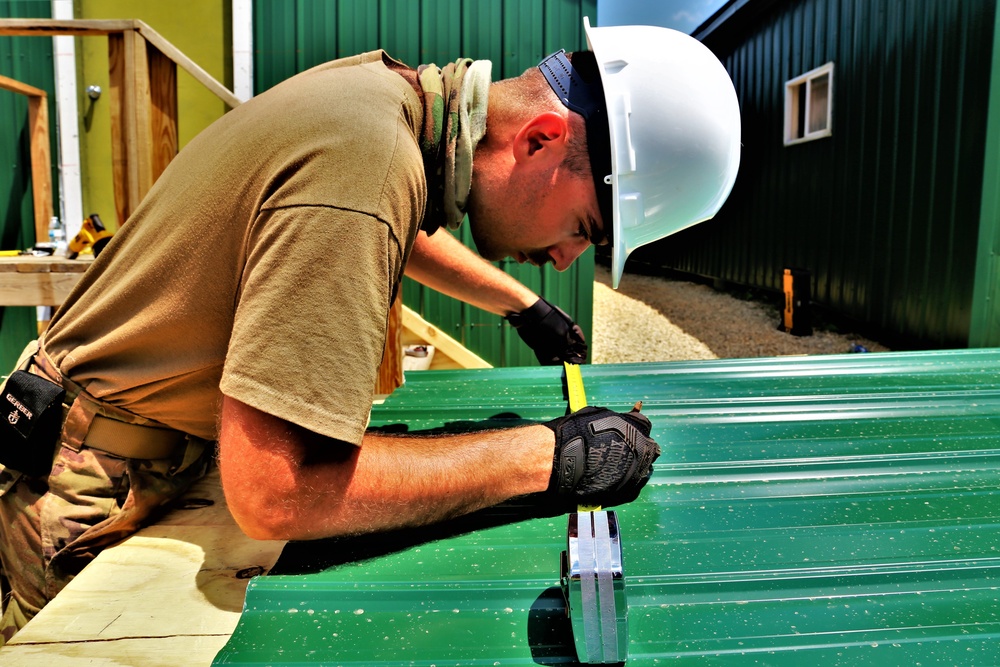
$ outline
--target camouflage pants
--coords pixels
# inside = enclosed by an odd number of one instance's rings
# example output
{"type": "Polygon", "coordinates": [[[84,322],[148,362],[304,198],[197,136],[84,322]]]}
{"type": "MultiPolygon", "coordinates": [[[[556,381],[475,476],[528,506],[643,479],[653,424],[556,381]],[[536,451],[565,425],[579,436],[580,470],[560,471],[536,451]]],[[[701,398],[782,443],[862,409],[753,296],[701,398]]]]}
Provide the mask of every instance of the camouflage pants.
{"type": "MultiPolygon", "coordinates": [[[[86,447],[83,443],[94,413],[114,417],[118,411],[99,404],[76,386],[67,387],[66,419],[51,471],[47,477],[32,477],[0,465],[0,581],[3,585],[3,614],[0,626],[1,647],[104,548],[123,539],[151,521],[171,502],[206,472],[214,451],[211,443],[190,437],[187,450],[173,459],[125,459],[86,447]]],[[[37,369],[29,360],[19,365],[51,377],[51,369],[37,369]]]]}

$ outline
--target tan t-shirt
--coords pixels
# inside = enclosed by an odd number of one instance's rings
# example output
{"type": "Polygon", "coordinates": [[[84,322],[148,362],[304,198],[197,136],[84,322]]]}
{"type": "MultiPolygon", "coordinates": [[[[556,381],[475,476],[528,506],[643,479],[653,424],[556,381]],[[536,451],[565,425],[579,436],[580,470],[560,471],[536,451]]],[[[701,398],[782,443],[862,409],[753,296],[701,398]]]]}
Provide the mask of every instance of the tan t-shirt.
{"type": "Polygon", "coordinates": [[[321,65],[292,78],[226,114],[182,150],[58,312],[45,338],[44,350],[61,371],[98,398],[146,418],[204,438],[215,439],[221,393],[324,435],[359,445],[367,424],[378,366],[384,348],[390,297],[399,279],[425,209],[426,182],[418,140],[423,113],[418,95],[381,51],[321,65]]]}

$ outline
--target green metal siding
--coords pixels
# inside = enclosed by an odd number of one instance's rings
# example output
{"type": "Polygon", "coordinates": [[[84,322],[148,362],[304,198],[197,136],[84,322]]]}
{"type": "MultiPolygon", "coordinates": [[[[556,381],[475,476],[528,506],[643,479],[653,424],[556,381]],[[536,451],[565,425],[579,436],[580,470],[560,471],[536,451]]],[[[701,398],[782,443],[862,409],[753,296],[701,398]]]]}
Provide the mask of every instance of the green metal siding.
{"type": "Polygon", "coordinates": [[[969,347],[1000,346],[1000,269],[1000,11],[995,18],[989,103],[989,115],[985,137],[986,152],[984,168],[982,201],[975,284],[969,340],[969,347]]]}
{"type": "MultiPolygon", "coordinates": [[[[27,97],[0,89],[0,153],[5,159],[0,175],[0,249],[24,249],[35,244],[29,137],[27,129],[28,111],[27,97]]],[[[53,195],[58,202],[57,143],[52,39],[33,37],[0,37],[0,74],[43,90],[48,94],[53,195]]],[[[25,344],[37,335],[36,310],[32,307],[0,307],[0,375],[5,375],[13,365],[25,344]]],[[[0,0],[0,18],[50,18],[50,2],[46,0],[0,0]]]]}
{"type": "Polygon", "coordinates": [[[811,271],[813,301],[851,319],[865,323],[897,345],[920,347],[965,347],[968,343],[977,243],[990,69],[994,27],[995,0],[860,2],[853,0],[801,0],[769,3],[746,2],[768,8],[754,17],[735,15],[726,28],[704,38],[722,59],[734,80],[743,114],[744,152],[739,176],[731,197],[715,219],[672,237],[639,256],[645,261],[699,275],[778,291],[784,266],[811,271]],[[787,147],[782,145],[784,82],[830,61],[835,62],[832,137],[787,147]]]}
{"type": "MultiPolygon", "coordinates": [[[[596,20],[596,0],[354,0],[298,0],[287,2],[254,1],[254,88],[257,93],[302,70],[328,60],[380,48],[411,66],[433,62],[442,65],[464,56],[493,62],[493,79],[510,78],[537,64],[546,54],[564,47],[569,52],[587,46],[582,28],[583,15],[596,20]]],[[[534,355],[504,320],[428,289],[407,278],[403,286],[404,303],[495,366],[537,366],[534,355]]],[[[589,251],[562,275],[547,267],[541,269],[506,260],[495,264],[571,314],[589,338],[592,329],[594,262],[593,251],[589,251]]],[[[469,247],[475,248],[467,223],[456,235],[469,247]]]]}
{"type": "MultiPolygon", "coordinates": [[[[593,365],[581,369],[590,403],[625,410],[640,398],[663,450],[650,482],[635,502],[618,507],[629,612],[629,667],[660,665],[782,666],[997,665],[1000,516],[1000,349],[921,352],[625,365],[593,365]]],[[[215,664],[460,665],[576,664],[559,584],[559,552],[566,548],[566,515],[523,500],[435,526],[356,538],[288,544],[271,574],[251,580],[240,622],[215,664]]],[[[557,418],[566,408],[559,369],[539,368],[419,373],[372,412],[372,425],[417,434],[433,429],[458,432],[484,420],[498,425],[557,418]]]]}

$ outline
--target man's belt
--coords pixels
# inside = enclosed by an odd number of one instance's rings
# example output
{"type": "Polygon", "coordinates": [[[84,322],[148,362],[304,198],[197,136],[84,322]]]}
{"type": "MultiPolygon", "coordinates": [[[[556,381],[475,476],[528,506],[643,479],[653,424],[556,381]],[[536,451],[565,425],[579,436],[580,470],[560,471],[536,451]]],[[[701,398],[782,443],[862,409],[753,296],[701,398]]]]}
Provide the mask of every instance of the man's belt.
{"type": "MultiPolygon", "coordinates": [[[[152,460],[171,459],[176,456],[184,458],[180,468],[186,467],[195,453],[186,451],[188,439],[185,433],[173,429],[130,423],[95,414],[82,441],[82,445],[117,457],[152,460]]],[[[40,350],[40,340],[31,342],[22,354],[17,368],[30,371],[66,388],[65,408],[71,406],[79,394],[83,393],[82,387],[62,375],[40,350]]],[[[74,450],[78,447],[66,444],[74,450]]]]}
{"type": "Polygon", "coordinates": [[[186,445],[186,436],[183,432],[175,430],[128,423],[104,417],[100,415],[95,415],[83,443],[87,447],[123,458],[154,459],[167,459],[181,453],[186,445]]]}

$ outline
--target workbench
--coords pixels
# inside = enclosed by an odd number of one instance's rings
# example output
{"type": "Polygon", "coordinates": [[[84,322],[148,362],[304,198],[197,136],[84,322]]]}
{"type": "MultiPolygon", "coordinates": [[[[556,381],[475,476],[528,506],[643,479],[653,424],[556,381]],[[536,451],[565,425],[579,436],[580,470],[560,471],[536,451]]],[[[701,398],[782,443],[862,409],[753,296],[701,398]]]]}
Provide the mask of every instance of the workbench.
{"type": "Polygon", "coordinates": [[[144,667],[209,665],[238,622],[249,578],[267,571],[274,563],[285,543],[251,540],[236,525],[227,508],[216,469],[193,486],[160,521],[104,551],[0,651],[0,663],[6,667],[81,665],[140,665],[144,667]]]}
{"type": "Polygon", "coordinates": [[[0,306],[58,306],[65,300],[92,262],[92,256],[88,255],[79,259],[71,260],[64,257],[23,255],[12,257],[0,257],[0,306]]]}

